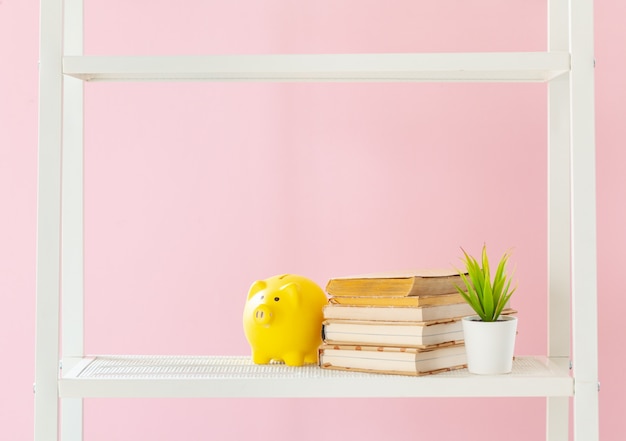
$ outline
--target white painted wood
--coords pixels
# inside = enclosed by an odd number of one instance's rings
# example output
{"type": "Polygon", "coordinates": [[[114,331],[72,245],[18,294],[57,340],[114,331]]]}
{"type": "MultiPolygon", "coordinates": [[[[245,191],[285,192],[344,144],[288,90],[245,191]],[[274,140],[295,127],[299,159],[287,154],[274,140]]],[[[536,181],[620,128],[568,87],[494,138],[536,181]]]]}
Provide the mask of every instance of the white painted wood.
{"type": "Polygon", "coordinates": [[[547,397],[547,404],[546,437],[546,441],[565,441],[569,440],[569,432],[570,406],[571,398],[563,397],[547,397]]]}
{"type": "MultiPolygon", "coordinates": [[[[83,177],[83,91],[84,83],[76,79],[65,77],[64,81],[63,96],[64,103],[63,116],[63,165],[62,188],[62,293],[63,303],[62,308],[63,332],[62,336],[64,357],[68,357],[64,364],[65,368],[69,367],[72,357],[82,357],[84,341],[83,330],[83,301],[84,271],[83,267],[84,255],[83,245],[84,229],[83,214],[84,210],[83,177]]],[[[65,17],[65,53],[82,54],[82,0],[66,0],[65,17]]]]}
{"type": "Polygon", "coordinates": [[[569,54],[564,52],[477,53],[364,54],[254,55],[169,56],[155,57],[110,57],[106,56],[64,57],[64,73],[87,81],[106,80],[201,80],[224,81],[434,81],[509,81],[544,82],[569,71],[569,54]]]}
{"type": "Polygon", "coordinates": [[[56,441],[58,433],[58,395],[57,386],[59,362],[60,253],[62,120],[61,121],[62,98],[62,0],[51,0],[42,2],[40,12],[39,108],[37,235],[36,301],[35,396],[35,416],[34,437],[35,441],[56,441]]]}
{"type": "Polygon", "coordinates": [[[64,441],[79,441],[83,439],[84,429],[83,419],[84,409],[83,398],[65,398],[61,400],[62,406],[61,404],[60,439],[64,441]]]}
{"type": "MultiPolygon", "coordinates": [[[[570,85],[568,76],[557,79],[550,83],[548,93],[549,99],[549,169],[548,248],[548,262],[549,266],[548,279],[548,357],[560,357],[568,362],[571,358],[570,352],[571,316],[571,294],[570,199],[570,149],[569,90],[570,85]]],[[[556,400],[552,402],[549,398],[547,406],[547,424],[548,440],[568,440],[569,400],[556,400]]]]}
{"type": "Polygon", "coordinates": [[[421,377],[368,374],[322,369],[316,366],[294,367],[279,364],[257,365],[252,363],[249,356],[100,356],[83,360],[73,371],[66,374],[59,385],[62,397],[352,397],[432,397],[511,396],[525,397],[538,396],[573,396],[573,381],[566,366],[559,360],[555,361],[540,357],[520,357],[515,361],[512,373],[507,375],[471,375],[466,369],[421,377]]]}
{"type": "Polygon", "coordinates": [[[549,123],[548,186],[549,190],[548,205],[548,269],[548,290],[549,294],[548,309],[549,318],[548,339],[548,356],[570,358],[571,247],[570,242],[571,237],[570,218],[571,203],[570,186],[570,104],[569,93],[570,85],[569,76],[563,76],[551,82],[548,91],[549,123]]]}
{"type": "MultiPolygon", "coordinates": [[[[570,78],[568,73],[548,83],[548,356],[570,360],[571,263],[570,190],[570,78]]],[[[549,0],[548,5],[548,51],[569,51],[569,9],[568,0],[549,0]]],[[[567,440],[569,435],[569,399],[551,397],[546,400],[546,437],[547,441],[558,440],[567,440]]]]}
{"type": "MultiPolygon", "coordinates": [[[[548,356],[569,358],[570,354],[570,309],[571,279],[570,214],[570,128],[570,79],[568,73],[548,83],[548,225],[549,327],[548,356]]],[[[551,0],[549,44],[551,50],[568,50],[568,0],[551,0]]]]}
{"type": "MultiPolygon", "coordinates": [[[[62,256],[61,296],[62,300],[61,328],[62,332],[62,365],[64,370],[71,369],[75,360],[80,360],[84,354],[84,229],[83,214],[84,210],[83,159],[83,81],[65,76],[63,92],[63,137],[62,216],[61,244],[62,256]]],[[[64,0],[64,54],[79,56],[83,54],[83,0],[64,0]]],[[[79,441],[83,439],[83,399],[66,399],[61,401],[61,440],[66,441],[79,441]]]]}
{"type": "Polygon", "coordinates": [[[595,157],[594,70],[593,0],[570,0],[571,27],[570,31],[571,69],[571,172],[572,198],[572,298],[574,375],[576,379],[576,392],[574,400],[574,436],[577,441],[597,441],[599,436],[598,393],[597,308],[596,194],[595,157]]]}

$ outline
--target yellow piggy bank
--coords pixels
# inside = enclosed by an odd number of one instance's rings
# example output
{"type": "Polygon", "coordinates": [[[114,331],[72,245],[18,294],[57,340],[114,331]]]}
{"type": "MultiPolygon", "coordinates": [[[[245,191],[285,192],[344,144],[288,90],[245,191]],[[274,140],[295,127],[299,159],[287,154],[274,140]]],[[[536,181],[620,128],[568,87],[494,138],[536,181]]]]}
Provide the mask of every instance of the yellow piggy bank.
{"type": "Polygon", "coordinates": [[[321,341],[321,332],[323,317],[322,309],[327,302],[327,298],[322,289],[312,281],[302,276],[287,274],[275,276],[254,282],[249,291],[243,314],[244,331],[252,351],[252,361],[257,364],[266,364],[273,360],[281,361],[290,366],[301,366],[306,363],[316,363],[318,351],[321,341]]]}

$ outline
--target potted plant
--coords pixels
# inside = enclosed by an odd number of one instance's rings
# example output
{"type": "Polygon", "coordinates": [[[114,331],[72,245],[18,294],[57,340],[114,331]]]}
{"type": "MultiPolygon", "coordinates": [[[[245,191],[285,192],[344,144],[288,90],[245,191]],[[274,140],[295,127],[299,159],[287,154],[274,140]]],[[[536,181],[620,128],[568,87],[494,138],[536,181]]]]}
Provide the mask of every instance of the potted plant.
{"type": "Polygon", "coordinates": [[[475,310],[476,314],[462,319],[469,372],[477,374],[502,374],[511,372],[515,339],[517,328],[517,317],[506,315],[501,315],[510,298],[515,291],[516,287],[511,288],[511,277],[507,274],[506,267],[510,254],[506,252],[499,261],[495,274],[492,279],[486,247],[483,245],[480,262],[462,249],[464,255],[462,259],[465,265],[465,271],[459,271],[465,287],[456,287],[467,303],[475,310]]]}

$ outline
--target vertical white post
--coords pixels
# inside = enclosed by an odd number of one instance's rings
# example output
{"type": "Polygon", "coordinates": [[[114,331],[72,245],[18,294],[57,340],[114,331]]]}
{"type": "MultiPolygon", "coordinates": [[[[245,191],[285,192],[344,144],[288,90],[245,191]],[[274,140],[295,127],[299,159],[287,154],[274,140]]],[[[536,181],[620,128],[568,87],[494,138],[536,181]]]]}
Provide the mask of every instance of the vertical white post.
{"type": "Polygon", "coordinates": [[[572,139],[571,155],[572,205],[572,286],[573,308],[573,346],[575,386],[574,407],[574,433],[576,441],[597,441],[599,436],[598,393],[597,312],[596,213],[594,76],[593,0],[570,0],[571,97],[572,139]]]}
{"type": "Polygon", "coordinates": [[[59,342],[60,270],[61,176],[62,144],[62,91],[63,87],[62,72],[62,0],[41,0],[40,11],[39,107],[38,185],[36,297],[35,413],[34,441],[56,441],[58,437],[58,388],[59,342]]]}
{"type": "MultiPolygon", "coordinates": [[[[564,75],[548,83],[548,269],[548,356],[562,359],[568,364],[570,357],[570,316],[571,276],[570,217],[571,213],[570,194],[570,75],[564,75]]],[[[569,13],[568,0],[548,0],[548,50],[553,51],[569,51],[569,13]]],[[[569,397],[552,397],[547,399],[546,440],[567,440],[569,428],[569,397]]]]}
{"type": "MultiPolygon", "coordinates": [[[[64,80],[63,136],[62,213],[62,316],[61,327],[62,333],[62,365],[64,370],[69,370],[84,354],[84,268],[83,175],[83,82],[67,76],[64,80]]],[[[65,0],[64,17],[64,54],[69,55],[83,55],[83,0],[65,0]]],[[[83,399],[63,399],[61,403],[61,438],[65,441],[80,441],[83,437],[83,399]]]]}
{"type": "MultiPolygon", "coordinates": [[[[548,355],[553,358],[561,358],[565,366],[570,360],[571,305],[570,300],[571,293],[570,270],[571,253],[570,240],[570,220],[569,137],[569,76],[551,81],[548,92],[549,100],[549,139],[549,238],[548,243],[549,257],[548,346],[548,355]]],[[[549,397],[547,401],[547,440],[567,440],[569,427],[569,409],[570,399],[566,397],[549,397]]]]}

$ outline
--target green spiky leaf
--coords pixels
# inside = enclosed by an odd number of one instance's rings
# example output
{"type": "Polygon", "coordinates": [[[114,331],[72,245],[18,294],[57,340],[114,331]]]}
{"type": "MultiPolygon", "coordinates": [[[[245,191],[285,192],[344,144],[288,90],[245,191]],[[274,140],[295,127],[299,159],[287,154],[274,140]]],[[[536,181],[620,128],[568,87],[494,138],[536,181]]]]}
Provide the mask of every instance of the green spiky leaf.
{"type": "Polygon", "coordinates": [[[490,265],[485,245],[483,246],[479,263],[477,259],[470,255],[462,248],[465,271],[459,271],[464,287],[456,286],[457,290],[483,321],[496,321],[514,292],[516,288],[511,288],[511,280],[506,271],[506,265],[510,256],[509,252],[504,254],[497,265],[495,275],[491,278],[490,265]]]}

